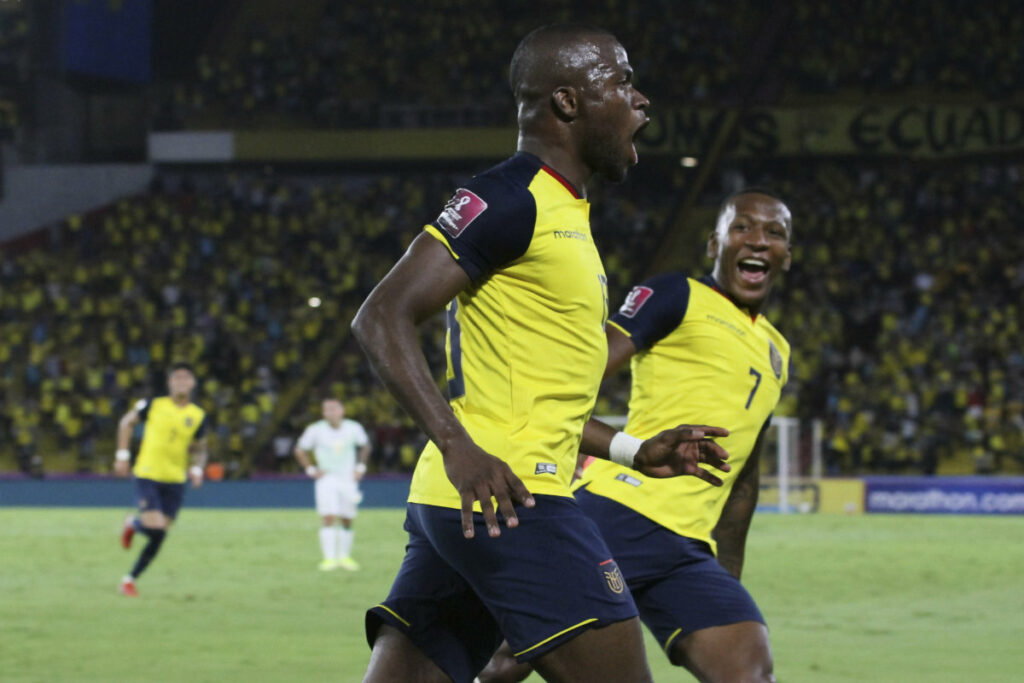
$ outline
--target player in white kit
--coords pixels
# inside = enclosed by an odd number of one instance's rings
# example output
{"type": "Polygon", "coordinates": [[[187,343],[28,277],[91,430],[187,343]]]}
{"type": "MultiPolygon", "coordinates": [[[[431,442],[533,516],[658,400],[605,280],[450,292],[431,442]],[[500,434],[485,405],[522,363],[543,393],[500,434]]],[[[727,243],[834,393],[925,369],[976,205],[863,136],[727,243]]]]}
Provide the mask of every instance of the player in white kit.
{"type": "Polygon", "coordinates": [[[366,471],[366,464],[371,450],[366,432],[358,422],[344,418],[344,407],[340,400],[328,397],[322,403],[323,419],[307,426],[297,444],[293,453],[309,477],[316,479],[315,490],[316,510],[323,520],[319,535],[323,559],[319,565],[319,570],[326,571],[341,568],[352,571],[359,569],[359,565],[350,557],[353,540],[352,524],[361,498],[358,483],[366,471]]]}

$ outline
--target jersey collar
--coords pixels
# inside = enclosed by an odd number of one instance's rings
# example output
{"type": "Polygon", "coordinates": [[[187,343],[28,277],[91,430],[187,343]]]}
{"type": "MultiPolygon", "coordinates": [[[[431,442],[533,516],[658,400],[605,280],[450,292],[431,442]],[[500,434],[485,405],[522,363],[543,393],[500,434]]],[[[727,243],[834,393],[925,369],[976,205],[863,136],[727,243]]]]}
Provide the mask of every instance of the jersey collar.
{"type": "Polygon", "coordinates": [[[571,182],[555,170],[546,164],[537,156],[529,152],[520,151],[516,154],[525,156],[536,162],[540,168],[551,176],[566,188],[576,200],[582,198],[581,194],[571,182]]]}
{"type": "Polygon", "coordinates": [[[698,281],[712,289],[729,301],[740,310],[750,317],[751,323],[755,323],[760,314],[751,314],[750,310],[736,301],[723,290],[711,274],[708,274],[698,280],[698,281]]]}

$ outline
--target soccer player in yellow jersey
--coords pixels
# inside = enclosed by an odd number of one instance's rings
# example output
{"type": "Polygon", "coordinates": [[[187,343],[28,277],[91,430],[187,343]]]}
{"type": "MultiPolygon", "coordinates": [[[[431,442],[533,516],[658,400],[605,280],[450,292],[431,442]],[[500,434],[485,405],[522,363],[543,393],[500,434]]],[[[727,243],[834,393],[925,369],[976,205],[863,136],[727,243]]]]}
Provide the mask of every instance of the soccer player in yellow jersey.
{"type": "MultiPolygon", "coordinates": [[[[723,203],[706,249],[715,262],[712,275],[695,280],[677,272],[655,276],[634,288],[607,326],[609,350],[606,375],[632,359],[632,388],[626,432],[618,432],[593,420],[586,426],[593,442],[603,442],[629,455],[639,441],[667,425],[689,420],[703,420],[726,426],[731,433],[719,443],[729,451],[732,471],[723,475],[724,485],[716,488],[690,477],[654,479],[615,463],[590,459],[576,488],[577,502],[597,523],[637,603],[641,617],[674,664],[688,668],[701,682],[774,681],[767,627],[758,608],[740,581],[746,537],[758,496],[758,463],[762,437],[788,377],[789,343],[760,313],[774,283],[790,265],[791,214],[781,199],[752,188],[728,197],[723,203]]],[[[479,679],[484,683],[505,683],[524,679],[530,670],[513,662],[505,645],[479,679]]]]}
{"type": "MultiPolygon", "coordinates": [[[[353,323],[353,331],[380,377],[431,439],[418,461],[411,485],[405,529],[410,533],[405,558],[387,599],[367,612],[366,629],[372,655],[364,682],[449,681],[468,683],[485,664],[505,634],[518,658],[531,662],[546,680],[650,682],[637,611],[614,560],[592,522],[578,508],[569,489],[584,426],[593,408],[607,356],[604,325],[607,314],[606,276],[591,236],[584,185],[595,173],[618,182],[638,159],[632,139],[646,122],[647,99],[635,89],[625,49],[606,31],[572,25],[540,27],[521,41],[511,61],[510,80],[518,110],[518,154],[464,184],[369,296],[353,323]],[[448,404],[438,391],[417,341],[416,326],[447,305],[448,404]]],[[[636,453],[637,467],[660,466],[720,482],[698,462],[711,462],[725,471],[724,452],[706,436],[726,435],[722,428],[679,426],[652,436],[636,453]]]]}
{"type": "Polygon", "coordinates": [[[130,573],[121,580],[120,593],[130,597],[138,596],[135,581],[157,554],[183,502],[186,479],[190,480],[193,487],[201,487],[207,455],[204,435],[206,422],[205,412],[190,400],[196,381],[194,371],[187,363],[177,363],[168,372],[168,396],[140,401],[120,419],[118,430],[115,474],[126,477],[129,473],[131,435],[135,424],[141,421],[145,426],[138,455],[133,469],[136,497],[139,513],[126,519],[121,538],[122,546],[128,550],[136,530],[148,539],[130,573]]]}

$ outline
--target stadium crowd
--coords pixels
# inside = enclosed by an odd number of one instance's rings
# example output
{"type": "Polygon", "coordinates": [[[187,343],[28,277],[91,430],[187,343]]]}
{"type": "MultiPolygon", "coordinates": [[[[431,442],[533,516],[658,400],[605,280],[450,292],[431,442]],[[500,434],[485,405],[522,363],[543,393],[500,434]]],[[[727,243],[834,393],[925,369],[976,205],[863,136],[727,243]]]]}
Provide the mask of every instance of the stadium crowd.
{"type": "Polygon", "coordinates": [[[20,3],[2,3],[0,7],[0,142],[12,138],[22,119],[21,107],[24,101],[29,78],[28,59],[28,40],[29,28],[26,14],[20,3]]]}
{"type": "MultiPolygon", "coordinates": [[[[160,385],[160,369],[174,358],[195,362],[202,382],[198,400],[212,416],[212,449],[234,477],[256,469],[290,469],[290,439],[317,414],[319,396],[336,394],[371,431],[376,445],[373,468],[378,471],[409,469],[423,438],[371,374],[345,326],[364,295],[458,181],[431,175],[357,177],[334,181],[231,175],[160,188],[85,217],[71,217],[53,234],[50,246],[3,259],[0,271],[0,364],[4,366],[2,424],[28,470],[43,433],[55,435],[57,450],[75,453],[82,470],[106,468],[106,443],[121,412],[160,385]],[[323,344],[338,345],[328,371],[310,379],[304,361],[323,344]],[[290,414],[276,415],[279,394],[294,384],[310,387],[290,414]],[[275,443],[256,453],[258,432],[278,417],[275,443]]],[[[908,162],[897,165],[830,161],[818,165],[772,162],[741,181],[771,185],[788,198],[796,216],[794,266],[767,313],[794,344],[793,380],[777,414],[823,419],[827,427],[826,464],[830,473],[943,471],[943,462],[970,472],[1019,471],[1024,443],[1024,340],[1020,322],[1024,291],[1024,249],[1013,233],[1024,217],[1024,204],[1017,193],[1024,169],[1013,163],[908,162]]],[[[656,230],[670,215],[666,192],[643,180],[594,195],[595,238],[604,252],[613,307],[644,272],[656,230]]],[[[628,380],[620,377],[605,388],[595,413],[622,413],[628,396],[628,380]]],[[[441,320],[425,336],[426,354],[440,377],[445,369],[441,320]]],[[[696,256],[684,267],[700,273],[707,266],[696,256]]],[[[730,188],[709,189],[708,202],[730,188]]]]}
{"type": "Polygon", "coordinates": [[[784,97],[831,94],[846,88],[856,93],[896,92],[913,86],[942,94],[983,90],[986,97],[1004,101],[1024,85],[1024,51],[1013,37],[1024,31],[1024,18],[1008,4],[874,1],[855,6],[821,0],[792,0],[774,6],[747,5],[742,13],[711,1],[629,3],[611,0],[608,3],[549,2],[539,17],[536,7],[482,0],[468,11],[456,0],[434,2],[435,11],[411,12],[386,3],[325,3],[323,15],[313,22],[258,20],[234,29],[245,33],[241,41],[221,41],[219,49],[199,55],[194,80],[172,86],[156,120],[158,127],[192,125],[310,125],[328,127],[510,124],[508,85],[492,76],[503,68],[518,36],[544,21],[581,21],[612,28],[629,49],[638,82],[656,105],[735,103],[752,86],[744,81],[755,66],[761,103],[784,103],[784,97]],[[372,52],[381,59],[367,60],[360,57],[372,52]],[[239,45],[235,53],[221,45],[239,45]]]}
{"type": "MultiPolygon", "coordinates": [[[[12,437],[20,469],[37,472],[46,468],[38,453],[59,452],[80,471],[105,470],[117,420],[135,401],[163,390],[163,369],[174,360],[194,363],[200,382],[197,400],[210,416],[211,451],[230,477],[248,474],[253,468],[290,468],[290,440],[319,412],[319,397],[330,393],[344,399],[348,412],[376,430],[378,469],[411,468],[420,434],[371,373],[346,330],[358,304],[452,191],[456,180],[438,175],[357,176],[334,180],[235,174],[155,182],[151,191],[85,216],[72,216],[51,231],[48,244],[0,260],[0,428],[12,437]],[[261,431],[275,416],[281,393],[296,385],[309,386],[306,399],[286,418],[275,442],[264,448],[261,431]],[[325,346],[341,348],[323,377],[309,377],[309,358],[325,346]]],[[[642,186],[635,196],[602,201],[602,224],[610,226],[605,241],[614,245],[608,263],[611,291],[621,293],[642,261],[624,255],[643,251],[664,206],[647,207],[642,186]],[[629,229],[626,240],[613,235],[621,225],[629,229]]],[[[441,377],[444,371],[444,330],[440,320],[425,338],[426,354],[441,377]]]]}
{"type": "Polygon", "coordinates": [[[5,371],[2,378],[4,431],[14,436],[22,469],[46,467],[30,459],[43,450],[72,451],[80,471],[106,468],[109,447],[97,454],[97,440],[109,445],[117,419],[136,400],[161,390],[163,369],[172,361],[192,361],[202,384],[197,400],[211,417],[212,450],[233,470],[248,470],[254,438],[273,412],[278,393],[301,377],[304,359],[335,332],[336,321],[352,315],[352,304],[394,258],[405,235],[392,227],[407,206],[419,207],[425,182],[391,178],[365,180],[354,186],[279,181],[272,177],[244,178],[234,174],[197,188],[188,180],[172,190],[157,182],[151,191],[86,216],[73,216],[52,231],[49,245],[3,259],[0,274],[0,360],[5,371]],[[410,198],[408,206],[382,199],[397,194],[410,198]],[[39,444],[40,434],[57,435],[58,443],[39,444]],[[321,297],[322,306],[310,306],[312,297],[321,297]]]}

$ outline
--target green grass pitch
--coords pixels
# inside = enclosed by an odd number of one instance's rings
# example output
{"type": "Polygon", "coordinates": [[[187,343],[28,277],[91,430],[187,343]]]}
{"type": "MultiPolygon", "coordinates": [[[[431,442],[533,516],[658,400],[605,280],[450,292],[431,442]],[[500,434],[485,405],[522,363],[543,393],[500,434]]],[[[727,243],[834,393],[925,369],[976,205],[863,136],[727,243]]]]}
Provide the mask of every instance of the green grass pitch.
{"type": "MultiPolygon", "coordinates": [[[[52,682],[359,681],[369,657],[363,634],[363,610],[384,597],[402,556],[404,543],[401,510],[364,510],[358,519],[354,556],[364,565],[359,573],[318,573],[317,520],[312,510],[202,510],[186,508],[161,553],[139,583],[140,599],[119,597],[116,586],[133,561],[141,540],[127,553],[116,542],[125,509],[0,508],[0,680],[52,682]]],[[[889,516],[759,516],[751,533],[745,579],[770,622],[778,679],[784,683],[845,681],[942,682],[1020,680],[1024,598],[1024,518],[889,516]]],[[[671,668],[652,640],[647,643],[655,681],[691,680],[684,672],[671,668]]]]}

